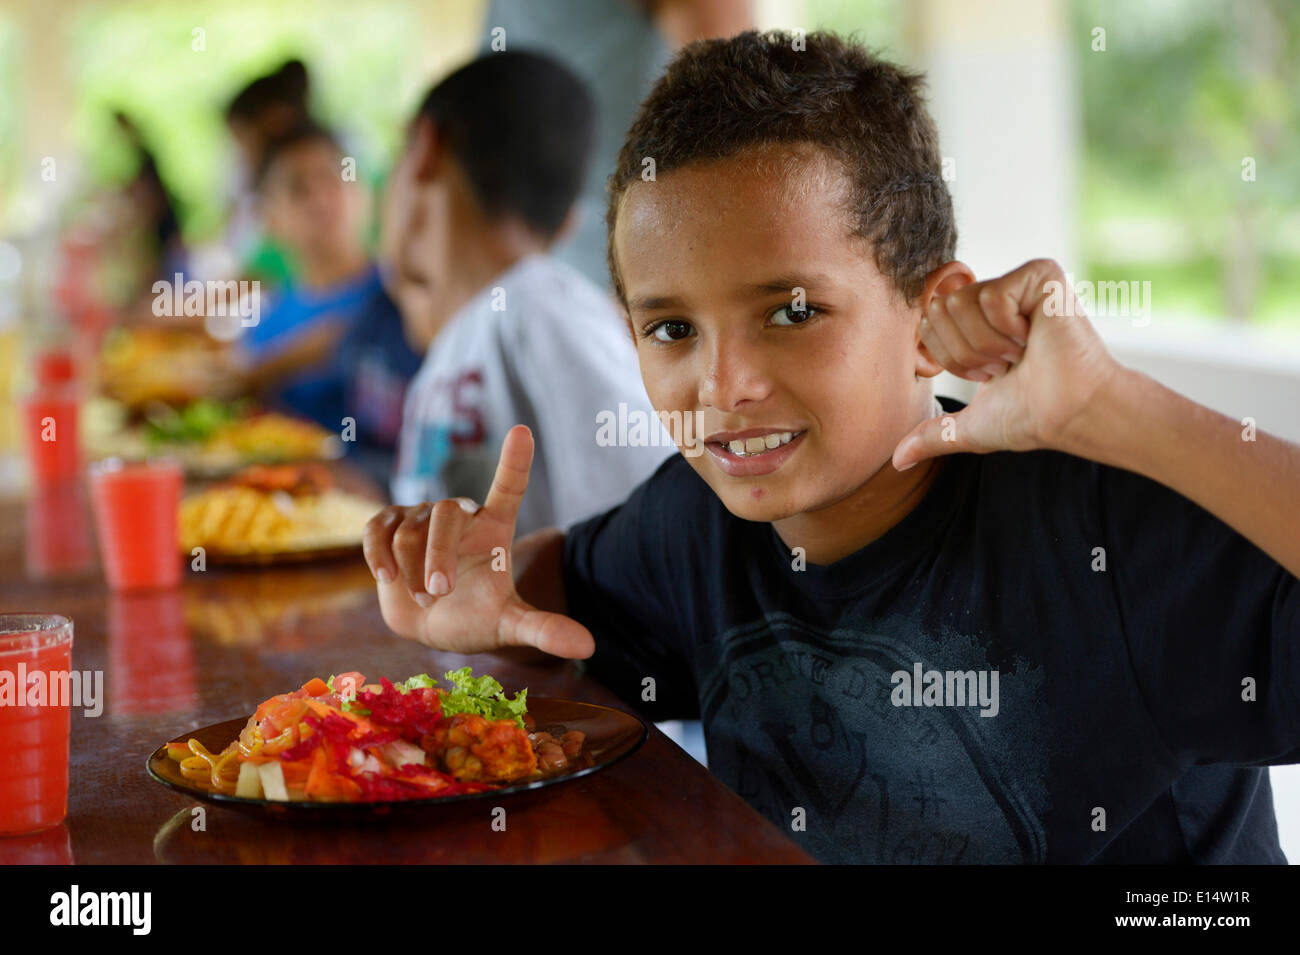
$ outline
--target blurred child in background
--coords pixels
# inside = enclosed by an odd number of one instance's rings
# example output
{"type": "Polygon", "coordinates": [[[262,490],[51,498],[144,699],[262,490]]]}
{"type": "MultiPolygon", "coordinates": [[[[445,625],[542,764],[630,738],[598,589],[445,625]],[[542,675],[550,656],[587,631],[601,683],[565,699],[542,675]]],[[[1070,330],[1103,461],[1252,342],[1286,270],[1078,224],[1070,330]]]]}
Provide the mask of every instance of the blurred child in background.
{"type": "Polygon", "coordinates": [[[137,214],[147,235],[149,262],[144,272],[150,285],[159,276],[170,279],[173,273],[184,269],[187,256],[177,213],[178,202],[161,177],[154,153],[147,145],[139,128],[125,112],[115,111],[114,120],[140,162],[135,174],[123,187],[123,194],[129,205],[137,214]]]}
{"type": "Polygon", "coordinates": [[[294,273],[294,265],[286,249],[265,235],[258,210],[254,176],[263,161],[266,144],[309,122],[310,116],[308,103],[310,84],[307,68],[302,61],[294,59],[285,62],[277,69],[248,83],[231,99],[225,114],[226,125],[237,149],[239,164],[236,170],[227,229],[227,243],[241,263],[245,277],[278,286],[287,283],[294,273]]]}
{"type": "Polygon", "coordinates": [[[551,58],[523,52],[490,53],[449,75],[427,95],[410,129],[404,153],[392,175],[382,232],[388,279],[413,341],[430,345],[424,363],[408,392],[392,494],[400,504],[462,496],[482,502],[489,487],[503,436],[514,424],[528,423],[538,435],[539,458],[519,520],[521,530],[566,524],[609,507],[650,474],[672,450],[664,445],[601,447],[596,440],[599,413],[618,413],[622,404],[659,427],[642,386],[630,333],[603,290],[548,253],[567,223],[584,178],[593,137],[594,111],[591,96],[580,79],[551,58]]]}
{"type": "Polygon", "coordinates": [[[266,232],[290,252],[299,267],[299,276],[278,292],[263,295],[260,319],[239,341],[250,391],[341,434],[349,451],[373,477],[386,484],[399,431],[406,384],[419,367],[420,357],[405,340],[400,316],[384,292],[379,275],[361,240],[367,205],[364,188],[344,175],[342,150],[328,129],[308,122],[265,142],[255,180],[266,232]]]}

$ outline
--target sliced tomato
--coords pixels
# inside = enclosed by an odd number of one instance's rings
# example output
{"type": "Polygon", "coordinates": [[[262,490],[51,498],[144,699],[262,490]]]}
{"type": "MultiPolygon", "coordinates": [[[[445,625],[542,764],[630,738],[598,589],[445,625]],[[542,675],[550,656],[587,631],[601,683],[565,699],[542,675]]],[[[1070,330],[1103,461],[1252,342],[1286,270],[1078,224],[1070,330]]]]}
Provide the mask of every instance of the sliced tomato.
{"type": "Polygon", "coordinates": [[[263,714],[259,728],[263,737],[269,744],[272,739],[280,736],[288,728],[294,727],[312,707],[315,701],[307,699],[288,699],[274,706],[267,708],[263,714]]]}
{"type": "Polygon", "coordinates": [[[333,691],[342,697],[351,698],[357,694],[365,683],[365,676],[355,670],[333,676],[333,691]]]}
{"type": "Polygon", "coordinates": [[[260,704],[253,717],[254,723],[260,723],[272,709],[277,709],[292,698],[290,694],[281,694],[268,699],[260,704]]]}

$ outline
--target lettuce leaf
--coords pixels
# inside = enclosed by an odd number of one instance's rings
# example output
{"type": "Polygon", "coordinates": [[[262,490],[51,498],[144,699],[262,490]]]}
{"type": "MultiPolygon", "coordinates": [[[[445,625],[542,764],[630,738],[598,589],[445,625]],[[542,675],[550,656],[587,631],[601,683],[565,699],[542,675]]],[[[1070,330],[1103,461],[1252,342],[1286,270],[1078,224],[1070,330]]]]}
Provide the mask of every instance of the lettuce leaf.
{"type": "Polygon", "coordinates": [[[414,689],[427,688],[431,688],[437,686],[437,680],[425,673],[411,677],[402,683],[397,685],[397,689],[404,694],[414,689]]]}
{"type": "Polygon", "coordinates": [[[481,715],[492,720],[514,720],[520,728],[524,728],[523,716],[526,712],[526,689],[520,690],[512,700],[505,696],[502,685],[489,675],[474,677],[471,668],[467,666],[457,670],[449,671],[443,675],[454,687],[442,701],[442,711],[445,716],[466,713],[481,715]]]}

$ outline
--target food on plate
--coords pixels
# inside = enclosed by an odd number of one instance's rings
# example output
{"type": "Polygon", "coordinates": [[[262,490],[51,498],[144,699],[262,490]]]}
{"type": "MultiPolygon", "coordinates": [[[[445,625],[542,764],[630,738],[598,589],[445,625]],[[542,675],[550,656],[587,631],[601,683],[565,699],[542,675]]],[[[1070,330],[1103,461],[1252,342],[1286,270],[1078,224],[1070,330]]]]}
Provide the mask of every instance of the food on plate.
{"type": "Polygon", "coordinates": [[[183,777],[221,794],[274,801],[358,802],[435,798],[494,790],[506,784],[561,771],[582,755],[583,733],[565,732],[559,762],[547,747],[557,746],[553,733],[529,732],[525,689],[508,699],[499,683],[490,676],[475,677],[468,666],[443,675],[452,687],[446,690],[425,673],[395,685],[386,679],[368,685],[357,671],[309,681],[299,690],[273,697],[261,704],[235,740],[219,753],[209,752],[197,739],[166,745],[167,756],[178,763],[183,777]]]}
{"type": "Polygon", "coordinates": [[[233,402],[225,402],[204,398],[176,407],[162,403],[151,404],[144,412],[144,434],[147,442],[153,447],[171,443],[202,443],[208,441],[220,429],[235,422],[250,412],[253,406],[247,399],[233,402]]]}
{"type": "Polygon", "coordinates": [[[273,412],[259,411],[251,401],[221,402],[209,399],[200,399],[178,408],[160,404],[150,406],[145,417],[144,430],[146,441],[153,451],[177,447],[193,447],[206,459],[248,462],[275,462],[327,458],[335,455],[335,439],[330,433],[316,424],[273,412]]]}
{"type": "Polygon", "coordinates": [[[337,489],[329,472],[319,465],[252,467],[224,482],[186,497],[179,506],[178,529],[180,546],[187,555],[197,546],[220,555],[252,555],[323,550],[360,545],[366,523],[380,507],[375,501],[337,489]]]}
{"type": "Polygon", "coordinates": [[[252,464],[326,460],[341,456],[343,448],[340,438],[313,422],[261,409],[251,398],[228,401],[204,398],[175,405],[154,401],[134,409],[106,398],[95,401],[86,430],[87,447],[92,457],[119,457],[133,460],[164,455],[178,460],[191,475],[214,476],[227,474],[252,464]]]}
{"type": "Polygon", "coordinates": [[[229,483],[266,491],[280,491],[295,495],[319,494],[333,489],[336,483],[332,474],[327,468],[319,464],[308,463],[297,465],[256,465],[245,469],[232,477],[229,483]]]}
{"type": "Polygon", "coordinates": [[[227,371],[227,364],[223,357],[226,347],[198,329],[182,328],[113,329],[106,337],[100,360],[100,380],[104,392],[134,410],[152,402],[183,403],[205,395],[224,395],[239,384],[227,371]]]}
{"type": "Polygon", "coordinates": [[[205,452],[212,455],[231,455],[247,461],[285,461],[334,457],[337,439],[324,429],[313,423],[270,412],[263,412],[234,420],[216,429],[204,443],[205,452]]]}

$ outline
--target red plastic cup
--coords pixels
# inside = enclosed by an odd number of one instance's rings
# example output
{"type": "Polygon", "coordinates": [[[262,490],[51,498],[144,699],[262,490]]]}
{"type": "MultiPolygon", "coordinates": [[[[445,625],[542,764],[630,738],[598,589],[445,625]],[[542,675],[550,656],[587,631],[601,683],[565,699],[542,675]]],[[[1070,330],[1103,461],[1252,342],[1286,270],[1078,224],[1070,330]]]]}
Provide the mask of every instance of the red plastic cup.
{"type": "Polygon", "coordinates": [[[21,406],[27,457],[34,484],[75,479],[80,474],[81,462],[78,433],[79,392],[75,385],[42,385],[22,400],[21,406]]]}
{"type": "Polygon", "coordinates": [[[90,470],[91,497],[104,572],[110,588],[118,593],[175,588],[180,584],[182,566],[178,540],[177,516],[183,480],[182,468],[175,462],[167,459],[129,464],[116,458],[94,463],[90,470]]]}
{"type": "Polygon", "coordinates": [[[51,674],[70,672],[73,625],[67,617],[39,614],[0,615],[0,837],[36,832],[59,824],[66,818],[69,762],[70,706],[66,694],[49,691],[51,674]],[[47,688],[39,698],[32,677],[39,673],[47,688]]]}

